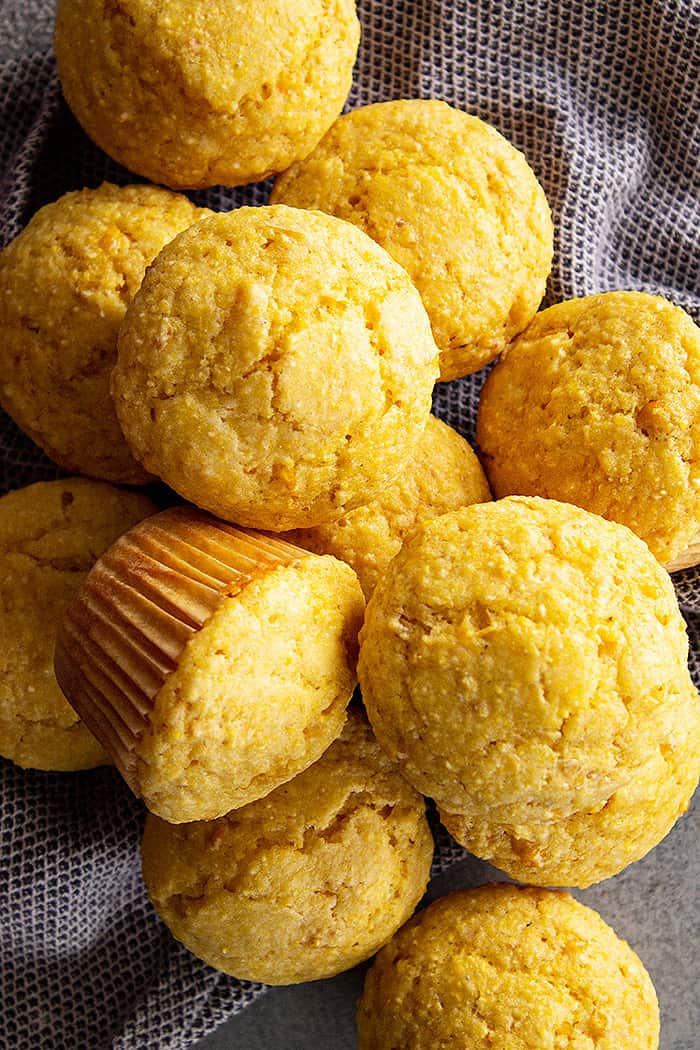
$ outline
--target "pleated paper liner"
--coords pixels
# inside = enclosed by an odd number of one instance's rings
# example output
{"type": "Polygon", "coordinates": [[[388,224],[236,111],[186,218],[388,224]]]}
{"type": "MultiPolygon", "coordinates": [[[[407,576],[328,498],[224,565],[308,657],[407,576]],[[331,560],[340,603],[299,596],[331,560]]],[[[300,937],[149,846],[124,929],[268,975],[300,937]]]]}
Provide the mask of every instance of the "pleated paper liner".
{"type": "Polygon", "coordinates": [[[209,619],[225,598],[238,594],[247,584],[280,566],[297,563],[309,553],[277,538],[229,525],[191,507],[177,507],[148,518],[126,533],[97,561],[59,628],[55,652],[55,672],[59,685],[84,722],[111,755],[128,784],[137,793],[134,748],[147,723],[156,696],[168,675],[176,668],[187,642],[209,619]]]}
{"type": "Polygon", "coordinates": [[[671,573],[696,566],[700,563],[700,533],[694,537],[694,538],[685,550],[672,561],[666,565],[667,572],[671,573]]]}

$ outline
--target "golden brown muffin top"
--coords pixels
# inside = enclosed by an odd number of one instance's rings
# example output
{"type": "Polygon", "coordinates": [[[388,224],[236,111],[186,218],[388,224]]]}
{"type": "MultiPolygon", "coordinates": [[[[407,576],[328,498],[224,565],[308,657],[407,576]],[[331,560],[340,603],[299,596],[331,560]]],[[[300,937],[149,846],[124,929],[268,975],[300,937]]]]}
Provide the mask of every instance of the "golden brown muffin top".
{"type": "Polygon", "coordinates": [[[432,100],[396,100],[357,108],[339,119],[309,156],[294,165],[277,180],[270,201],[322,210],[359,225],[407,270],[423,298],[440,352],[440,379],[448,380],[477,371],[492,359],[529,323],[541,300],[552,261],[553,229],[546,197],[524,157],[490,125],[443,102],[432,100]]]}
{"type": "Polygon", "coordinates": [[[682,552],[700,529],[700,330],[685,312],[664,299],[641,292],[619,291],[563,302],[539,313],[493,369],[482,391],[476,436],[495,495],[536,495],[571,502],[628,526],[645,541],[663,564],[682,552]]]}
{"type": "Polygon", "coordinates": [[[365,720],[351,712],[342,734],[313,766],[263,798],[214,821],[173,826],[149,815],[142,850],[144,878],[156,908],[178,938],[210,964],[235,975],[282,985],[331,975],[351,967],[377,950],[411,913],[426,887],[433,850],[423,799],[404,781],[377,745],[365,720]]]}
{"type": "Polygon", "coordinates": [[[397,475],[413,449],[429,417],[431,393],[437,370],[437,352],[421,300],[403,270],[361,230],[330,216],[279,206],[271,208],[243,208],[202,221],[171,243],[153,264],[121,327],[113,390],[119,419],[136,457],[192,502],[239,524],[280,531],[333,519],[374,496],[397,475]]]}
{"type": "Polygon", "coordinates": [[[67,469],[115,482],[143,484],[149,476],[131,455],[117,421],[109,389],[111,371],[116,361],[117,333],[127,307],[140,286],[147,267],[166,243],[208,211],[197,208],[185,197],[157,187],[136,185],[120,187],[105,183],[101,187],[71,192],[39,210],[20,234],[0,254],[0,403],[52,459],[67,469]]]}
{"type": "Polygon", "coordinates": [[[509,824],[558,820],[605,802],[618,787],[633,780],[653,749],[672,741],[678,717],[688,722],[683,730],[698,735],[698,699],[687,668],[688,640],[671,581],[643,542],[625,528],[571,505],[530,497],[513,497],[457,510],[424,524],[406,543],[370,599],[361,636],[359,676],[370,720],[379,740],[412,783],[449,812],[509,824]]]}
{"type": "Polygon", "coordinates": [[[349,91],[360,32],[354,0],[177,0],[59,0],[54,37],[58,71],[65,98],[87,133],[111,156],[146,178],[178,188],[241,184],[261,180],[310,152],[340,112],[349,91]]]}
{"type": "Polygon", "coordinates": [[[358,1050],[476,1050],[487,1045],[494,1050],[542,1050],[545,1046],[571,1050],[658,1050],[659,1012],[653,985],[639,958],[594,911],[564,893],[498,884],[452,893],[421,912],[382,950],[368,974],[358,1013],[358,1050]]]}

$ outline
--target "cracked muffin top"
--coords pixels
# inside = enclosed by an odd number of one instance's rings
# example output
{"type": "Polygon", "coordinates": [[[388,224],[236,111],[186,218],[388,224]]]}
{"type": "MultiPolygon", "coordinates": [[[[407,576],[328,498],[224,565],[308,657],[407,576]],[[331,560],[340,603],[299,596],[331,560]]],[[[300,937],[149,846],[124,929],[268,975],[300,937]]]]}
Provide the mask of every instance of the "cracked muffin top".
{"type": "Polygon", "coordinates": [[[109,389],[110,374],[116,359],[117,332],[128,304],[140,286],[147,266],[169,240],[208,211],[196,208],[186,197],[155,187],[136,185],[121,187],[105,183],[98,188],[71,192],[39,210],[20,234],[0,253],[0,404],[55,462],[68,470],[126,484],[144,484],[149,477],[131,455],[118,424],[109,389]]]}
{"type": "Polygon", "coordinates": [[[428,420],[438,357],[424,308],[405,271],[357,227],[323,214],[279,206],[241,209],[205,219],[175,239],[155,260],[121,327],[112,387],[118,416],[135,457],[187,499],[225,519],[244,525],[278,531],[321,524],[372,498],[394,479],[412,452],[428,420]]]}
{"type": "Polygon", "coordinates": [[[481,393],[476,436],[495,496],[536,495],[573,503],[623,524],[645,540],[658,559],[666,565],[684,550],[700,530],[700,330],[683,310],[660,297],[632,291],[619,291],[563,302],[540,312],[494,367],[481,393]]]}
{"type": "Polygon", "coordinates": [[[236,977],[276,984],[288,984],[330,976],[352,967],[375,952],[411,914],[426,888],[433,850],[422,797],[407,784],[379,748],[362,716],[352,711],[342,734],[313,766],[263,798],[213,821],[174,826],[149,814],[142,844],[143,875],[154,905],[175,936],[204,961],[236,977]]]}
{"type": "Polygon", "coordinates": [[[341,111],[350,88],[360,31],[353,0],[111,0],[59,0],[54,43],[63,94],[80,123],[98,145],[127,168],[157,182],[177,188],[241,184],[261,180],[309,153],[341,111]]]}
{"type": "Polygon", "coordinates": [[[25,767],[49,770],[78,770],[106,763],[110,760],[61,693],[53,673],[54,636],[62,614],[97,558],[126,530],[158,509],[144,495],[119,489],[100,482],[75,478],[34,484],[0,498],[0,631],[3,641],[0,651],[0,754],[25,767]]]}
{"type": "Polygon", "coordinates": [[[595,912],[565,893],[499,884],[451,893],[429,906],[404,927],[382,951],[368,973],[358,1012],[358,1050],[473,1050],[487,1046],[493,1050],[593,1050],[657,1050],[659,1037],[659,1010],[654,987],[640,959],[595,912]]]}
{"type": "Polygon", "coordinates": [[[477,371],[494,358],[530,321],[540,303],[552,262],[553,226],[545,195],[524,156],[490,125],[443,102],[432,100],[395,100],[358,108],[341,117],[309,156],[295,164],[277,180],[270,202],[321,210],[357,224],[407,270],[423,298],[440,352],[440,379],[449,380],[477,371]]]}
{"type": "MultiPolygon", "coordinates": [[[[466,825],[476,842],[498,827],[510,835],[515,856],[536,854],[538,841],[568,820],[577,840],[576,849],[587,853],[586,881],[605,878],[653,848],[685,808],[700,773],[700,704],[687,667],[688,639],[670,577],[632,531],[574,506],[533,497],[512,497],[455,511],[426,523],[405,544],[370,598],[360,639],[359,677],[368,714],[378,739],[409,780],[449,815],[461,815],[449,828],[466,825]],[[599,827],[606,822],[623,849],[611,852],[599,827]],[[655,792],[646,791],[650,770],[658,776],[655,792]],[[625,806],[618,805],[616,792],[625,793],[625,806]]],[[[548,882],[546,848],[540,864],[539,881],[548,882]]],[[[499,863],[505,854],[486,841],[499,863]]],[[[565,884],[577,885],[575,866],[565,884]]],[[[506,870],[518,877],[516,861],[506,870]]]]}

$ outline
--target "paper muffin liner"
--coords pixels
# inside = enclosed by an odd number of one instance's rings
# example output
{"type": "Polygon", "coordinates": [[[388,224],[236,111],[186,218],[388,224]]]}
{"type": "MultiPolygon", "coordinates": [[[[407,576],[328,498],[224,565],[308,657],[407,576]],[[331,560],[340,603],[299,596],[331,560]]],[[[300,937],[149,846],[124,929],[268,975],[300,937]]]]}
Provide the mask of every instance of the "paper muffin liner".
{"type": "Polygon", "coordinates": [[[225,598],[237,595],[248,583],[283,565],[292,565],[310,554],[278,538],[229,525],[191,507],[177,507],[148,518],[124,535],[96,562],[59,628],[55,651],[55,672],[59,685],[84,722],[110,754],[130,787],[138,794],[135,772],[135,747],[146,726],[156,697],[167,676],[175,670],[188,640],[203,627],[225,598]]]}

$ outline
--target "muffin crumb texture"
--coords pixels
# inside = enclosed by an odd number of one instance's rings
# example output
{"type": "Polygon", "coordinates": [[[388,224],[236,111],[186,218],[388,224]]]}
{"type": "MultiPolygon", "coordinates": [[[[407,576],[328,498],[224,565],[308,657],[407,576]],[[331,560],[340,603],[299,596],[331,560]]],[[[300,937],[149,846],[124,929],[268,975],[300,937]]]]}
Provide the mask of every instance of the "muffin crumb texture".
{"type": "Polygon", "coordinates": [[[630,527],[665,565],[682,553],[700,530],[700,330],[683,310],[657,296],[622,290],[569,301],[542,310],[496,364],[483,389],[478,412],[477,439],[495,496],[536,495],[573,503],[630,527]]]}
{"type": "Polygon", "coordinates": [[[140,287],[146,268],[166,243],[208,211],[196,208],[187,198],[157,187],[136,185],[120,187],[105,183],[98,188],[75,191],[40,209],[21,233],[0,254],[0,403],[16,422],[56,463],[69,470],[124,484],[144,484],[150,477],[132,456],[118,424],[109,389],[111,372],[116,360],[117,333],[129,303],[140,287]]]}
{"type": "Polygon", "coordinates": [[[104,151],[134,172],[174,188],[241,185],[266,178],[309,153],[341,111],[349,91],[360,32],[353,0],[217,0],[184,4],[179,0],[59,0],[54,41],[58,71],[65,99],[87,133],[104,151]]]}
{"type": "Polygon", "coordinates": [[[440,352],[440,379],[449,380],[477,371],[494,358],[530,321],[540,303],[551,266],[553,246],[552,220],[545,195],[523,155],[490,125],[443,102],[432,100],[396,100],[358,108],[341,117],[309,156],[294,165],[277,180],[270,201],[324,211],[356,224],[385,248],[408,272],[423,298],[440,352]]]}
{"type": "Polygon", "coordinates": [[[659,1011],[653,984],[638,957],[594,911],[564,893],[498,884],[449,894],[419,914],[383,949],[369,971],[358,1012],[358,1050],[480,1050],[485,1046],[499,1050],[656,1050],[659,1044],[659,1011]]]}
{"type": "Polygon", "coordinates": [[[157,509],[146,497],[91,480],[77,478],[34,484],[0,498],[0,626],[3,642],[0,652],[0,754],[27,768],[62,771],[77,770],[107,763],[109,758],[59,690],[53,671],[54,633],[65,609],[98,556],[125,530],[157,509]]]}
{"type": "Polygon", "coordinates": [[[113,392],[121,425],[138,460],[189,500],[223,518],[245,526],[281,531],[330,521],[374,496],[395,478],[413,450],[429,418],[431,393],[437,370],[437,352],[421,300],[404,271],[360,230],[329,216],[279,206],[274,208],[242,208],[201,221],[167,247],[150,269],[120,331],[118,361],[113,377],[113,392]]]}
{"type": "Polygon", "coordinates": [[[700,773],[700,703],[687,666],[688,640],[670,578],[639,539],[624,527],[570,505],[531,497],[513,497],[462,509],[429,521],[408,540],[371,597],[361,635],[359,674],[365,704],[378,739],[414,786],[437,801],[447,826],[468,849],[519,879],[541,884],[584,886],[615,874],[657,844],[688,805],[700,773]]]}
{"type": "Polygon", "coordinates": [[[403,780],[375,742],[363,718],[352,712],[342,734],[313,766],[266,797],[211,822],[173,826],[149,815],[142,847],[143,875],[154,906],[176,937],[205,962],[240,978],[283,985],[330,976],[352,967],[375,952],[412,913],[426,886],[434,848],[425,816],[423,799],[403,780]]]}

